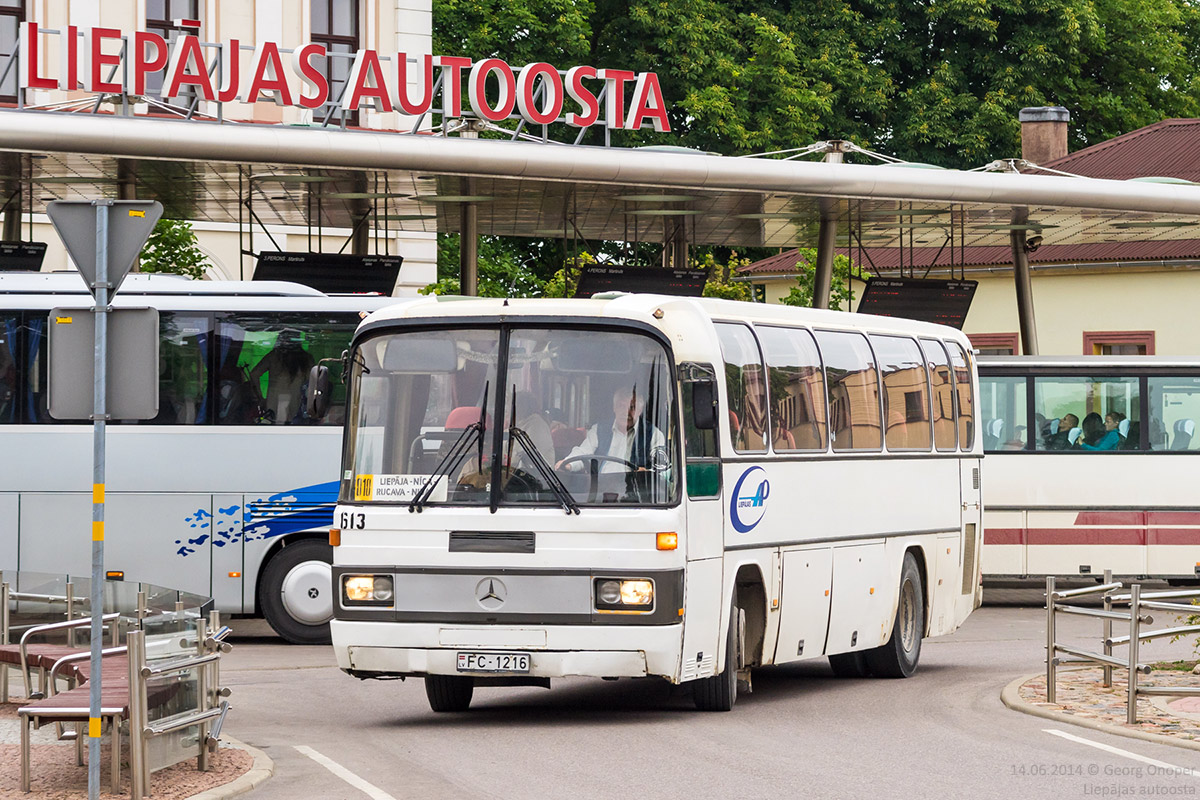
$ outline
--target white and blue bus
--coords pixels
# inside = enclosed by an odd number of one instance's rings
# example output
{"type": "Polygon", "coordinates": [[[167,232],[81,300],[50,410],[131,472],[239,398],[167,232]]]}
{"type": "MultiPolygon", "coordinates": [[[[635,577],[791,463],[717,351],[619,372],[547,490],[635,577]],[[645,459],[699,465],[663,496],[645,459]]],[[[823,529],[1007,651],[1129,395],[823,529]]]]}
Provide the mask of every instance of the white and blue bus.
{"type": "MultiPolygon", "coordinates": [[[[330,555],[327,537],[338,486],[336,467],[343,421],[336,413],[319,420],[307,416],[301,401],[310,366],[326,358],[339,359],[362,315],[398,300],[379,296],[331,296],[291,283],[192,281],[177,276],[135,275],[126,278],[113,306],[157,308],[160,320],[159,413],[153,420],[108,425],[106,568],[114,578],[159,584],[212,597],[225,613],[263,613],[278,633],[294,642],[328,642],[330,555]]],[[[90,571],[92,428],[90,420],[56,420],[47,413],[47,330],[51,308],[88,308],[94,302],[76,273],[0,273],[0,476],[0,567],[42,572],[86,574],[90,571]]]]}
{"type": "Polygon", "coordinates": [[[340,497],[332,533],[337,604],[331,630],[339,667],[359,678],[422,677],[434,711],[465,710],[477,685],[546,685],[552,678],[652,676],[690,685],[700,709],[728,710],[753,667],[827,656],[837,674],[906,677],[916,671],[922,639],[953,632],[979,604],[981,442],[975,431],[976,373],[966,337],[947,327],[889,318],[723,301],[617,294],[586,300],[428,300],[374,313],[358,328],[352,348],[340,497]]]}

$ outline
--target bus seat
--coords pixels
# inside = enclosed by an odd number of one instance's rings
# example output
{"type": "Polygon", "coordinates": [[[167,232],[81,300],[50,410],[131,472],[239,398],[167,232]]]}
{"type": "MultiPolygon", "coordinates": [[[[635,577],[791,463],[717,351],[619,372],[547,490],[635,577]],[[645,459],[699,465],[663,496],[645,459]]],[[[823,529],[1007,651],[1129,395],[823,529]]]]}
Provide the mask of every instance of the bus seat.
{"type": "Polygon", "coordinates": [[[468,425],[479,422],[481,415],[480,408],[473,406],[465,406],[463,407],[457,407],[451,410],[448,415],[444,426],[446,430],[460,430],[466,428],[468,425]]]}
{"type": "Polygon", "coordinates": [[[1178,451],[1189,449],[1191,440],[1194,433],[1195,424],[1192,419],[1181,419],[1176,421],[1173,427],[1174,437],[1171,446],[1171,450],[1178,451]]]}
{"type": "Polygon", "coordinates": [[[988,421],[984,427],[984,439],[985,449],[992,450],[999,449],[1000,444],[1003,440],[1004,428],[1004,420],[997,418],[988,421]]]}
{"type": "Polygon", "coordinates": [[[1118,425],[1118,432],[1122,439],[1126,439],[1128,438],[1131,425],[1131,421],[1127,418],[1121,420],[1118,425]]]}
{"type": "Polygon", "coordinates": [[[1119,444],[1119,449],[1124,450],[1140,450],[1140,422],[1133,421],[1128,423],[1127,430],[1129,432],[1125,435],[1125,439],[1119,444]]]}
{"type": "Polygon", "coordinates": [[[1070,445],[1074,446],[1078,441],[1082,432],[1082,426],[1077,426],[1070,429],[1067,438],[1070,445]]]}
{"type": "Polygon", "coordinates": [[[556,460],[561,460],[565,457],[586,438],[586,431],[575,428],[564,427],[550,432],[554,447],[556,460]]]}

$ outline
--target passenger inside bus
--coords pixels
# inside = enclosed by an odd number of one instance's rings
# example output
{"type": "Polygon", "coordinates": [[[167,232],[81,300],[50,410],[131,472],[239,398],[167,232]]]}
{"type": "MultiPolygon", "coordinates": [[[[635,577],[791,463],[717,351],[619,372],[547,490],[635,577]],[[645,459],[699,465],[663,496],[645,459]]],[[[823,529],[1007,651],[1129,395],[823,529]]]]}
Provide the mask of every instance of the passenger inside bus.
{"type": "Polygon", "coordinates": [[[291,329],[284,329],[278,336],[273,349],[250,372],[250,381],[257,385],[265,374],[268,382],[264,400],[267,415],[277,424],[286,424],[297,420],[303,413],[302,391],[310,370],[314,363],[311,355],[304,349],[300,333],[291,329]]]}
{"type": "Polygon", "coordinates": [[[1114,411],[1107,414],[1103,419],[1101,431],[1097,431],[1094,426],[1099,419],[1099,415],[1095,413],[1089,414],[1084,421],[1084,428],[1085,434],[1084,441],[1080,443],[1080,448],[1084,450],[1101,451],[1117,450],[1122,441],[1119,431],[1120,424],[1126,419],[1123,413],[1114,411]],[[1091,436],[1087,435],[1090,428],[1092,432],[1091,436]]]}
{"type": "Polygon", "coordinates": [[[1079,420],[1075,414],[1068,413],[1056,420],[1052,420],[1049,434],[1045,439],[1045,450],[1064,450],[1070,448],[1075,441],[1071,436],[1072,431],[1079,427],[1079,420]]]}

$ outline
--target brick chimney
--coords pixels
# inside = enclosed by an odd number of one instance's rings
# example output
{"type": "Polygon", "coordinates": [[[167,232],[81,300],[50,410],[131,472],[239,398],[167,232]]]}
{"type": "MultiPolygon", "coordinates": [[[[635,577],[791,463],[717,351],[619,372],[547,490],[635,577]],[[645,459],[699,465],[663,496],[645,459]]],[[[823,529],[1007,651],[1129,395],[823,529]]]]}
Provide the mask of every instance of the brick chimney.
{"type": "Polygon", "coordinates": [[[1021,128],[1022,158],[1035,164],[1045,165],[1068,154],[1067,132],[1070,115],[1065,107],[1028,107],[1020,110],[1019,117],[1021,128]]]}

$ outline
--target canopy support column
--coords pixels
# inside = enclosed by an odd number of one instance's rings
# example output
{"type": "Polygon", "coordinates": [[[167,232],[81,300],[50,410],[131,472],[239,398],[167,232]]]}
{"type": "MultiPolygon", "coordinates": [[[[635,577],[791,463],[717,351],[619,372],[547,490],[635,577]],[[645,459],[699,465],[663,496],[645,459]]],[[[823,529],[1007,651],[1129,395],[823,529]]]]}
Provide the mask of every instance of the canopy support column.
{"type": "Polygon", "coordinates": [[[812,300],[812,307],[826,309],[830,308],[830,301],[837,229],[837,222],[836,217],[828,216],[823,213],[819,224],[817,254],[814,277],[812,300]]]}
{"type": "MultiPolygon", "coordinates": [[[[460,291],[464,296],[478,296],[478,211],[475,203],[467,202],[461,204],[460,263],[460,291]]],[[[476,180],[472,177],[463,178],[463,193],[468,196],[476,194],[476,180]]]]}
{"type": "MultiPolygon", "coordinates": [[[[369,255],[370,231],[369,218],[371,214],[371,201],[363,198],[355,198],[350,204],[352,227],[350,246],[351,253],[355,255],[369,255]]],[[[354,193],[365,194],[368,190],[367,176],[363,173],[357,173],[354,179],[354,193]]]]}
{"type": "Polygon", "coordinates": [[[1022,352],[1026,355],[1039,355],[1031,279],[1026,242],[1026,231],[1022,229],[1010,231],[1010,239],[1014,268],[1014,276],[1022,352]]]}

